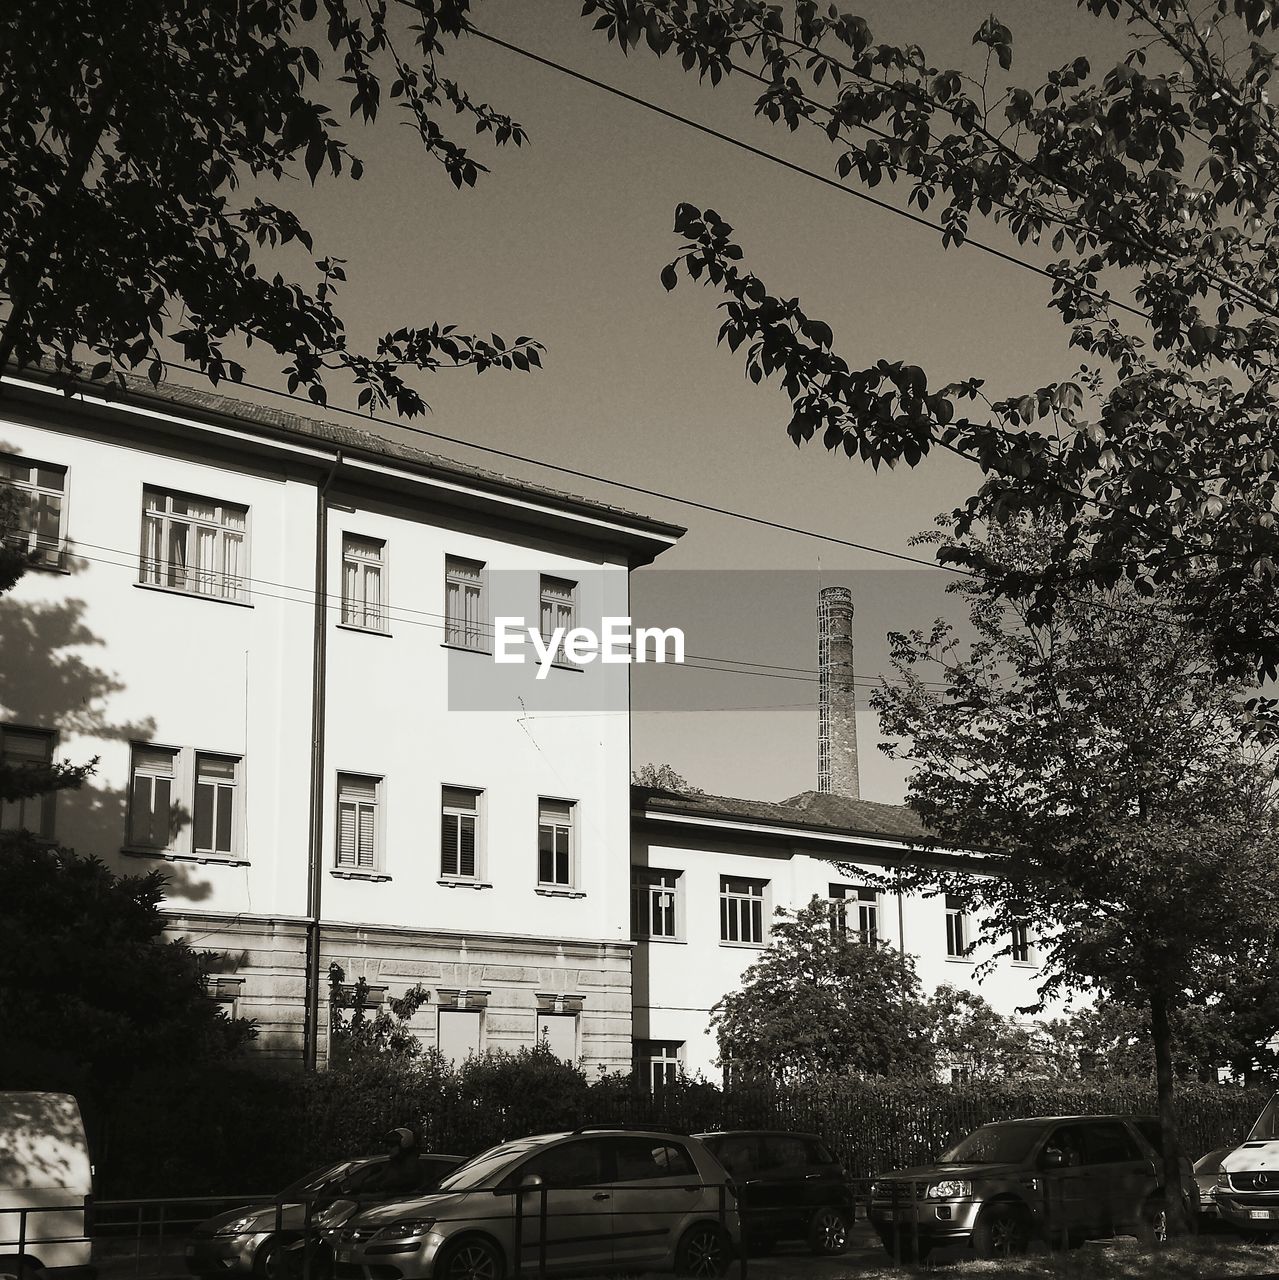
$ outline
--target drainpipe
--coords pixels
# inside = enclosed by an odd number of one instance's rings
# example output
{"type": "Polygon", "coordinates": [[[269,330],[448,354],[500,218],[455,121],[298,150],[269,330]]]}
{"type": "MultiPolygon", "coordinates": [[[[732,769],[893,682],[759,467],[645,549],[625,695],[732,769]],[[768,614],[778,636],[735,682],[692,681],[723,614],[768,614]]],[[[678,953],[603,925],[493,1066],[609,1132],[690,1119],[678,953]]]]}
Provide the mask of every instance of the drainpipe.
{"type": "Polygon", "coordinates": [[[317,1065],[321,979],[320,966],[321,940],[321,903],[323,879],[323,821],[327,618],[327,563],[328,493],[343,458],[340,450],[335,456],[326,478],[317,495],[313,655],[311,764],[309,799],[305,1001],[303,1058],[305,1071],[314,1071],[317,1065]]]}

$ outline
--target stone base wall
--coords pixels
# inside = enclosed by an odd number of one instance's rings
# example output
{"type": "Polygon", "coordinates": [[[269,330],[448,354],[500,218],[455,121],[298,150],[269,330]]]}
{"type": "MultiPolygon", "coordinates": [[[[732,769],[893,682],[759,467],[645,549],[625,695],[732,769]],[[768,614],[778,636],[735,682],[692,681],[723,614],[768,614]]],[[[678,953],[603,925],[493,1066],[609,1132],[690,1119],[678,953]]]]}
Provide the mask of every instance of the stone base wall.
{"type": "MultiPolygon", "coordinates": [[[[328,966],[336,960],[350,984],[363,977],[377,997],[394,998],[420,983],[431,996],[408,1023],[426,1047],[435,1047],[439,1008],[481,1007],[481,1048],[511,1051],[536,1043],[538,1011],[576,1012],[578,1052],[583,1069],[592,1077],[600,1070],[630,1070],[632,1025],[631,945],[609,942],[558,941],[497,934],[485,935],[361,927],[335,923],[322,926],[320,1058],[325,1059],[328,1039],[328,966]]],[[[196,912],[169,912],[168,936],[185,939],[194,949],[216,951],[220,994],[231,1014],[258,1020],[257,1051],[273,1059],[302,1062],[305,1000],[306,927],[304,921],[247,917],[215,917],[196,912]]]]}

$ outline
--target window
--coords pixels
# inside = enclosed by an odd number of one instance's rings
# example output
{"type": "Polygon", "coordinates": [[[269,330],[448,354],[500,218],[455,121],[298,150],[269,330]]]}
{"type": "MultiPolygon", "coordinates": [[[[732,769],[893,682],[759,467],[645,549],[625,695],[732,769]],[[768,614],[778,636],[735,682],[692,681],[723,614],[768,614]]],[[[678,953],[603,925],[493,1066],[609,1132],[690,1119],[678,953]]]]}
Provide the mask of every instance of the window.
{"type": "Polygon", "coordinates": [[[483,562],[446,556],[445,644],[483,651],[487,649],[485,617],[483,562]]]}
{"type": "Polygon", "coordinates": [[[342,620],[345,625],[369,630],[384,631],[387,625],[385,608],[384,573],[385,541],[347,534],[343,539],[342,620]]]}
{"type": "Polygon", "coordinates": [[[677,937],[677,895],[681,877],[680,872],[641,867],[632,867],[631,936],[636,939],[677,937]]]}
{"type": "Polygon", "coordinates": [[[573,883],[573,832],[575,803],[544,798],[539,800],[538,823],[538,877],[540,885],[568,887],[573,883]]]}
{"type": "Polygon", "coordinates": [[[946,914],[946,935],[947,955],[950,959],[964,957],[969,949],[966,921],[962,900],[957,895],[945,894],[946,914]]]}
{"type": "Polygon", "coordinates": [[[675,1177],[696,1178],[698,1173],[688,1153],[683,1147],[658,1139],[635,1136],[608,1139],[614,1158],[615,1177],[618,1182],[651,1181],[675,1177]]]}
{"type": "Polygon", "coordinates": [[[634,1074],[637,1081],[644,1087],[653,1091],[677,1081],[684,1045],[681,1041],[636,1040],[633,1045],[634,1074]]]}
{"type": "Polygon", "coordinates": [[[480,791],[446,786],[442,790],[442,822],[441,877],[472,879],[478,878],[479,819],[480,791]]]}
{"type": "Polygon", "coordinates": [[[132,746],[127,845],[138,851],[155,851],[205,859],[238,858],[242,847],[241,758],[224,754],[138,743],[132,746]]]}
{"type": "Polygon", "coordinates": [[[720,908],[722,941],[762,945],[764,939],[763,916],[763,898],[767,881],[727,877],[721,877],[720,908]]]}
{"type": "Polygon", "coordinates": [[[238,763],[234,758],[197,753],[194,806],[193,852],[229,856],[234,852],[234,818],[236,810],[236,790],[238,763]]]}
{"type": "MultiPolygon", "coordinates": [[[[52,765],[54,737],[52,732],[0,726],[0,760],[10,769],[47,769],[52,765]]],[[[54,810],[55,792],[49,791],[42,794],[3,801],[0,805],[0,831],[25,831],[46,838],[52,838],[54,833],[54,810]]]]}
{"type": "Polygon", "coordinates": [[[28,553],[37,567],[62,569],[65,558],[65,509],[66,467],[0,453],[0,485],[16,493],[18,497],[15,526],[8,540],[28,553]]]}
{"type": "Polygon", "coordinates": [[[833,936],[845,937],[851,929],[863,945],[876,946],[879,940],[879,907],[877,890],[867,887],[856,887],[834,884],[829,886],[832,901],[831,924],[833,936]]]}
{"type": "MultiPolygon", "coordinates": [[[[575,627],[577,584],[572,581],[542,575],[540,593],[541,615],[541,634],[544,641],[549,644],[556,630],[562,628],[564,636],[575,627]]],[[[562,649],[555,654],[556,661],[565,661],[562,649]]]]}
{"type": "Polygon", "coordinates": [[[481,1010],[458,1009],[439,1009],[438,1014],[438,1048],[441,1055],[455,1066],[459,1065],[469,1057],[478,1055],[480,1051],[481,1019],[481,1010]]]}
{"type": "Polygon", "coordinates": [[[380,778],[348,774],[338,774],[337,868],[373,872],[378,863],[379,828],[378,819],[379,797],[381,782],[380,778]]]}
{"type": "Polygon", "coordinates": [[[539,1045],[545,1044],[552,1054],[564,1062],[573,1063],[577,1058],[577,1015],[570,1013],[539,1013],[537,1015],[537,1041],[539,1045]]]}
{"type": "Polygon", "coordinates": [[[140,582],[232,601],[245,601],[247,594],[247,508],[206,498],[149,488],[144,489],[144,508],[140,582]]]}
{"type": "Polygon", "coordinates": [[[1020,920],[1015,922],[1012,929],[1011,948],[1010,952],[1012,963],[1022,965],[1029,965],[1033,963],[1028,924],[1024,921],[1020,920]]]}

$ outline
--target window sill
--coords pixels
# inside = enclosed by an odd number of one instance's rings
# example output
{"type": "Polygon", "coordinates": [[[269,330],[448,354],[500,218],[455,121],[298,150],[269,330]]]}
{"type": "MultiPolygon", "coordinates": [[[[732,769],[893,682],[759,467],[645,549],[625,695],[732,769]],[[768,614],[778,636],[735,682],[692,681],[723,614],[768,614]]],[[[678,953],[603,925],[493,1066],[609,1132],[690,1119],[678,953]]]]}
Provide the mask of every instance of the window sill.
{"type": "Polygon", "coordinates": [[[344,623],[339,622],[335,624],[336,628],[341,630],[353,632],[361,634],[391,638],[393,634],[388,630],[377,628],[359,626],[358,624],[344,623]]]}
{"type": "Polygon", "coordinates": [[[975,964],[975,960],[967,956],[953,956],[949,955],[946,958],[946,963],[969,965],[975,964]]]}
{"type": "Polygon", "coordinates": [[[666,944],[687,945],[687,940],[682,937],[660,936],[633,936],[631,940],[637,943],[647,943],[666,944]]]}
{"type": "Polygon", "coordinates": [[[471,646],[446,641],[441,643],[441,647],[461,653],[469,653],[484,656],[491,656],[493,651],[490,646],[483,647],[471,646]]]}
{"type": "Polygon", "coordinates": [[[435,882],[441,886],[451,888],[489,889],[494,887],[492,883],[474,879],[441,877],[435,882]]]}
{"type": "Polygon", "coordinates": [[[133,582],[133,587],[146,591],[179,596],[188,599],[203,600],[219,604],[251,609],[255,607],[251,601],[231,599],[226,597],[191,591],[159,584],[140,582],[133,582]]]}
{"type": "Polygon", "coordinates": [[[381,872],[350,869],[346,868],[330,868],[329,874],[338,879],[373,882],[383,882],[392,880],[389,875],[381,872]]]}
{"type": "Polygon", "coordinates": [[[55,565],[51,564],[31,563],[26,567],[26,572],[49,573],[47,574],[70,576],[72,570],[64,564],[55,565]]]}
{"type": "Polygon", "coordinates": [[[573,898],[585,898],[585,892],[565,886],[538,885],[534,890],[539,896],[573,898]]]}
{"type": "Polygon", "coordinates": [[[1022,969],[1036,970],[1040,967],[1037,961],[1018,961],[1014,960],[1010,962],[1011,967],[1022,969]]]}
{"type": "Polygon", "coordinates": [[[202,865],[243,866],[251,865],[248,859],[235,856],[225,856],[213,854],[198,854],[138,846],[125,845],[121,847],[121,852],[129,856],[157,858],[172,862],[194,862],[202,865]]]}
{"type": "Polygon", "coordinates": [[[737,941],[722,939],[718,941],[721,947],[755,950],[762,950],[766,948],[767,943],[763,941],[757,942],[737,941]]]}

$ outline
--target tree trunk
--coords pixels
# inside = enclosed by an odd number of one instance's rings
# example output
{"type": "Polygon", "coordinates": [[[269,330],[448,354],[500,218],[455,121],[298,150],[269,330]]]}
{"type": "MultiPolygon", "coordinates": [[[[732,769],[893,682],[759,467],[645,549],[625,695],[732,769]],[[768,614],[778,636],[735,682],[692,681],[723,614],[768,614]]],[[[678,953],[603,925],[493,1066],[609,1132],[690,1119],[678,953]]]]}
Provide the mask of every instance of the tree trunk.
{"type": "Polygon", "coordinates": [[[1180,1161],[1182,1152],[1174,1104],[1174,1076],[1172,1060],[1172,1037],[1167,999],[1161,992],[1150,996],[1152,1038],[1155,1058],[1158,1118],[1160,1125],[1163,1156],[1164,1198],[1169,1234],[1189,1234],[1194,1228],[1182,1184],[1180,1161]]]}

